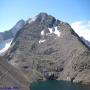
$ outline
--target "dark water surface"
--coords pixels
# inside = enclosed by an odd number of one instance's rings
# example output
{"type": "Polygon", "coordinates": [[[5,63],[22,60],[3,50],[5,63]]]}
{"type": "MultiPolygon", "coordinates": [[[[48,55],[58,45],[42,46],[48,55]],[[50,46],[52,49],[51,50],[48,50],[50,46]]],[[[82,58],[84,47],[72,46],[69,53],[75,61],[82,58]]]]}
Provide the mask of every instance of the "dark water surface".
{"type": "Polygon", "coordinates": [[[42,81],[36,82],[31,85],[31,90],[90,90],[90,86],[88,86],[77,84],[72,84],[69,82],[62,81],[50,80],[52,81],[48,80],[50,81],[42,81]]]}

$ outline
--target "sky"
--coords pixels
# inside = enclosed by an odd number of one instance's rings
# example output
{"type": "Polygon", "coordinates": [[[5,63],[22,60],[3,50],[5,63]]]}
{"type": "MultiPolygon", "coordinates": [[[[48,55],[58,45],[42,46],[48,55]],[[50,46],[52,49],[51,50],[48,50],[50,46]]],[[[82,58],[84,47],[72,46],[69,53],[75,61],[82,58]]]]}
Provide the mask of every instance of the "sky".
{"type": "Polygon", "coordinates": [[[27,20],[27,19],[36,15],[40,13],[41,12],[45,12],[51,15],[52,15],[58,19],[61,19],[59,20],[64,21],[70,23],[71,25],[74,29],[78,29],[79,26],[79,31],[83,29],[83,30],[90,31],[90,0],[0,0],[0,32],[2,32],[8,30],[13,27],[16,23],[18,21],[22,19],[27,20]]]}

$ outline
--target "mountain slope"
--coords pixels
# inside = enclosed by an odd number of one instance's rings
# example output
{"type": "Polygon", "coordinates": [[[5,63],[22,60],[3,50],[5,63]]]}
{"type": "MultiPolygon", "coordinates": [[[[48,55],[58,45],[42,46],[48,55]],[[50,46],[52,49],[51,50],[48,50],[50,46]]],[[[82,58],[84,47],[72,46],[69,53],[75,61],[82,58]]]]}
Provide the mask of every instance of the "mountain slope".
{"type": "Polygon", "coordinates": [[[6,89],[10,88],[22,90],[29,90],[28,86],[29,88],[29,83],[27,79],[21,71],[15,68],[11,65],[5,60],[0,57],[0,90],[2,87],[2,90],[4,90],[4,87],[6,89]]]}
{"type": "Polygon", "coordinates": [[[82,40],[74,31],[69,24],[56,19],[52,16],[45,13],[41,13],[35,17],[33,21],[33,19],[29,19],[32,21],[27,21],[26,25],[17,33],[15,38],[10,48],[7,52],[5,56],[6,58],[11,64],[20,69],[27,75],[30,80],[35,81],[33,80],[44,79],[52,79],[65,80],[69,80],[73,82],[90,83],[90,53],[89,49],[82,40]]]}

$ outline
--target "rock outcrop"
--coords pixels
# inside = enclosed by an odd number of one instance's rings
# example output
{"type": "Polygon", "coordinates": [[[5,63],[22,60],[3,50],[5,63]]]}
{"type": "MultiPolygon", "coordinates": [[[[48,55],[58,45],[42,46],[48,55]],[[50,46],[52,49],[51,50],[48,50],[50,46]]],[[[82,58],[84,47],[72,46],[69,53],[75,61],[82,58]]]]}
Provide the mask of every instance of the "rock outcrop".
{"type": "Polygon", "coordinates": [[[74,31],[69,24],[56,19],[52,16],[45,13],[40,13],[40,14],[35,17],[36,18],[29,19],[22,29],[17,33],[15,38],[12,43],[10,48],[6,53],[5,57],[9,63],[13,65],[14,67],[18,68],[23,72],[24,72],[28,79],[32,81],[48,79],[68,80],[69,80],[73,82],[88,83],[90,84],[90,51],[88,47],[86,45],[81,39],[74,31]]]}

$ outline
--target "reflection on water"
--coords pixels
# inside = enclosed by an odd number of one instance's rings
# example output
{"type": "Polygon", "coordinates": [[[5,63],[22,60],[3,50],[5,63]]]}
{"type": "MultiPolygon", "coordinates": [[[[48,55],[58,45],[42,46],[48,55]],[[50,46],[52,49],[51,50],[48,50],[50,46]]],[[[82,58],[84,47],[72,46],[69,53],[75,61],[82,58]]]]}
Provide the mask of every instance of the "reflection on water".
{"type": "Polygon", "coordinates": [[[50,81],[42,81],[36,82],[31,85],[31,89],[29,90],[90,90],[90,86],[88,86],[77,84],[72,84],[69,82],[62,81],[50,80],[52,81],[48,80],[50,81]]]}

